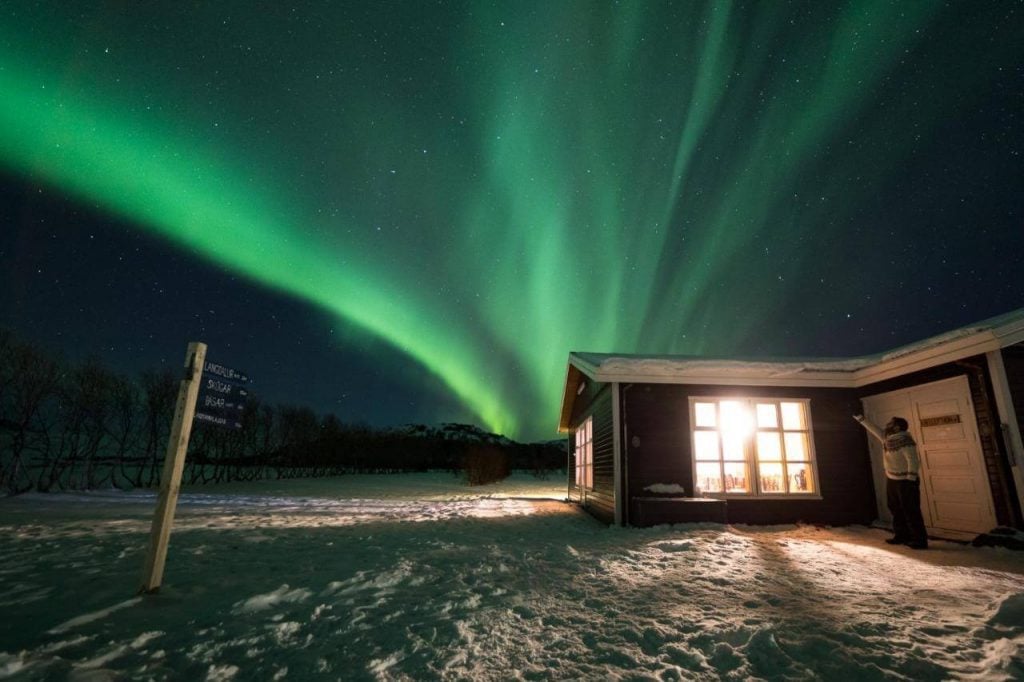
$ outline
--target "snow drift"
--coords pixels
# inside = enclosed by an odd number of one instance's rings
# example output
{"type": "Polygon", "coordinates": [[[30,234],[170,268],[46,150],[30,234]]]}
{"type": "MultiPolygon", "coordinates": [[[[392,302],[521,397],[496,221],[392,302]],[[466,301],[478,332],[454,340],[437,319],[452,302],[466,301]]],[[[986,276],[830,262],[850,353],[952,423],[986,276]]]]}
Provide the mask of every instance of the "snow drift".
{"type": "Polygon", "coordinates": [[[448,475],[412,474],[208,487],[183,493],[162,592],[155,597],[135,597],[153,502],[152,493],[100,492],[0,499],[0,673],[3,679],[403,679],[562,679],[644,677],[665,679],[958,678],[1011,679],[1024,677],[1024,553],[938,542],[927,553],[886,546],[883,531],[864,528],[681,526],[637,530],[605,527],[563,501],[563,484],[523,478],[479,489],[462,487],[448,475]]]}

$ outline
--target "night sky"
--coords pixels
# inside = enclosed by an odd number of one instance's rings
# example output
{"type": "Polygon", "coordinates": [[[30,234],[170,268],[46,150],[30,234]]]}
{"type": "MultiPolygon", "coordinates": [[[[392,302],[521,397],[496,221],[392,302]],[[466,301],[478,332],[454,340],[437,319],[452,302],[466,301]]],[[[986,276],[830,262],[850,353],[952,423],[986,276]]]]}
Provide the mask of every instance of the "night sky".
{"type": "Polygon", "coordinates": [[[399,2],[248,3],[5,2],[0,12],[0,325],[40,347],[76,360],[92,355],[122,372],[181,364],[188,340],[206,341],[212,360],[249,371],[259,396],[377,425],[464,420],[525,440],[553,437],[569,350],[712,356],[838,356],[881,351],[1024,306],[1024,6],[1019,2],[466,2],[399,2]]]}

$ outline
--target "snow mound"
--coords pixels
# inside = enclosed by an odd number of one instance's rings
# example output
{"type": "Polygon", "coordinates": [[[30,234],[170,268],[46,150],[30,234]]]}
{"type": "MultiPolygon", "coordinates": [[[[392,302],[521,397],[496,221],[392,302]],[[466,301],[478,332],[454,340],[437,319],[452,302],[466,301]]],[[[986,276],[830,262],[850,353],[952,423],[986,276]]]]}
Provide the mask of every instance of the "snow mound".
{"type": "Polygon", "coordinates": [[[283,584],[278,589],[268,593],[257,595],[236,604],[234,609],[238,612],[246,612],[261,611],[273,608],[284,603],[295,603],[303,601],[312,595],[311,591],[303,588],[289,589],[289,585],[283,584]]]}
{"type": "Polygon", "coordinates": [[[673,483],[672,484],[656,483],[643,488],[646,491],[659,494],[672,494],[685,495],[685,489],[681,485],[673,483]]]}
{"type": "Polygon", "coordinates": [[[1024,624],[1024,592],[1009,595],[1000,601],[992,616],[988,620],[989,625],[996,627],[1005,627],[1007,628],[1018,627],[1024,624]]]}
{"type": "Polygon", "coordinates": [[[72,618],[61,624],[49,630],[49,634],[59,634],[79,626],[87,624],[105,617],[116,611],[130,607],[140,603],[143,599],[140,597],[136,597],[103,609],[72,618]]]}

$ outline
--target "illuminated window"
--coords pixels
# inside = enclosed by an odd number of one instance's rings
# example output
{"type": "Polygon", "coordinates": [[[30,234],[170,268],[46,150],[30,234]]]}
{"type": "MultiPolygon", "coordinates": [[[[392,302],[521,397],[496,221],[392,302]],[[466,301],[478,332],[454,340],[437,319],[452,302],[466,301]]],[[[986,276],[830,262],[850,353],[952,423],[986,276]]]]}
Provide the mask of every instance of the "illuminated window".
{"type": "Polygon", "coordinates": [[[575,450],[576,456],[575,460],[576,486],[593,489],[593,449],[592,418],[588,418],[575,430],[575,450]]]}
{"type": "Polygon", "coordinates": [[[691,411],[695,484],[700,491],[711,494],[772,496],[789,495],[808,495],[816,492],[816,475],[811,436],[808,401],[776,399],[700,399],[691,399],[691,411]]]}

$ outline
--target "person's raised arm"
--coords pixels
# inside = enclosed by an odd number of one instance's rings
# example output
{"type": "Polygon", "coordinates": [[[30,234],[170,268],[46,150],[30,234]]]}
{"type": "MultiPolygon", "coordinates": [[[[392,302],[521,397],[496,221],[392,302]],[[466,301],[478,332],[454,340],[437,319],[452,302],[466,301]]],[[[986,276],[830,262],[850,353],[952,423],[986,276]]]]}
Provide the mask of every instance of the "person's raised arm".
{"type": "Polygon", "coordinates": [[[876,425],[864,417],[863,415],[858,414],[853,417],[857,421],[866,429],[868,433],[875,437],[878,441],[884,443],[885,439],[884,432],[876,425]]]}

